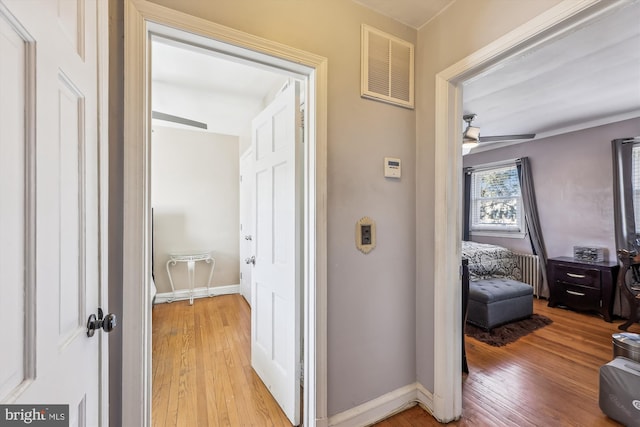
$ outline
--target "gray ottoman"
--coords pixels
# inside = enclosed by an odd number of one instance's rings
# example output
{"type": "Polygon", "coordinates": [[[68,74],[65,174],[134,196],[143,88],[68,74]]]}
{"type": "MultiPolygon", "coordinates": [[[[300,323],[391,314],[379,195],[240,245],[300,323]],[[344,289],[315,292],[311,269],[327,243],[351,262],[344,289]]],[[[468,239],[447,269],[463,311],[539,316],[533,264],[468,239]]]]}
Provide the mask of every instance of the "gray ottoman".
{"type": "Polygon", "coordinates": [[[529,317],[533,314],[533,289],[530,285],[514,280],[506,278],[492,278],[470,282],[467,322],[482,328],[488,330],[500,325],[529,317]]]}

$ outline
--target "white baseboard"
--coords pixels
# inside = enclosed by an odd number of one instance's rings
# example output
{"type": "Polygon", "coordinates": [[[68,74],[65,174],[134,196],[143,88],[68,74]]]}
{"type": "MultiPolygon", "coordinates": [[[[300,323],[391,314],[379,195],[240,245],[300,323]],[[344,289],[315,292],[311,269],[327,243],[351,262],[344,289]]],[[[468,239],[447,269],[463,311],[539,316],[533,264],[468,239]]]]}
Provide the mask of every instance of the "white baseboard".
{"type": "Polygon", "coordinates": [[[350,427],[358,427],[367,426],[391,416],[403,410],[415,405],[417,401],[417,384],[414,383],[395,390],[370,401],[333,416],[329,418],[329,426],[350,427]]]}
{"type": "Polygon", "coordinates": [[[433,394],[429,391],[420,383],[416,383],[417,401],[420,406],[425,410],[431,414],[433,414],[433,407],[434,409],[433,400],[433,394]]]}
{"type": "MultiPolygon", "coordinates": [[[[193,296],[195,298],[202,298],[210,296],[214,296],[239,293],[240,284],[235,285],[218,286],[209,288],[209,294],[206,287],[199,287],[194,289],[193,296]]],[[[175,298],[173,292],[160,293],[156,294],[155,301],[156,304],[160,303],[164,303],[172,301],[186,300],[190,299],[190,290],[186,289],[175,290],[175,298]]]]}

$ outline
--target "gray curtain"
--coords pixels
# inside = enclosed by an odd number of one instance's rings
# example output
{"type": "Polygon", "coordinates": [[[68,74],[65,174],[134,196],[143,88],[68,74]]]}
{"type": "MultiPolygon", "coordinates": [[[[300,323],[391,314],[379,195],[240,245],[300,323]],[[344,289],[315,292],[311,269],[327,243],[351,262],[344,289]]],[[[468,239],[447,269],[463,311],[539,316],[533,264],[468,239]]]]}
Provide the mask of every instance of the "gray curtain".
{"type": "MultiPolygon", "coordinates": [[[[616,249],[640,250],[640,230],[635,229],[632,176],[632,154],[633,146],[640,143],[640,138],[625,138],[612,140],[613,161],[614,207],[616,249]]],[[[616,316],[628,317],[630,309],[627,302],[620,294],[620,289],[616,286],[613,311],[616,316]]]]}
{"type": "Polygon", "coordinates": [[[539,295],[546,298],[549,298],[549,290],[546,267],[548,258],[541,228],[538,212],[533,181],[530,164],[528,157],[522,157],[518,168],[525,219],[526,226],[532,247],[533,253],[539,256],[542,278],[539,295]]]}
{"type": "Polygon", "coordinates": [[[470,210],[471,188],[471,178],[472,168],[463,168],[464,186],[464,195],[463,218],[463,222],[462,226],[463,234],[463,241],[470,241],[470,210]]]}
{"type": "Polygon", "coordinates": [[[633,199],[632,172],[632,149],[635,144],[640,144],[640,139],[628,138],[626,139],[616,139],[612,141],[613,157],[614,185],[614,208],[615,222],[616,244],[616,249],[640,250],[640,242],[635,227],[633,199]]]}

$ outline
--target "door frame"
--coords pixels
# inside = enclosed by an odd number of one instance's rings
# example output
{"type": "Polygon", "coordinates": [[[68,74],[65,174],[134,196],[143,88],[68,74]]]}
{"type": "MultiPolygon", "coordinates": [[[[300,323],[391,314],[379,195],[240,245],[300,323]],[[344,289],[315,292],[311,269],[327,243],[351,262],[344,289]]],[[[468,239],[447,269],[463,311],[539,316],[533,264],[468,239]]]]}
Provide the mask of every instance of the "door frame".
{"type": "Polygon", "coordinates": [[[150,228],[150,68],[150,37],[153,31],[169,34],[173,31],[186,32],[208,39],[208,44],[243,61],[266,64],[305,79],[308,99],[307,125],[304,152],[303,243],[304,299],[303,304],[304,404],[304,425],[327,425],[327,417],[326,244],[327,217],[326,210],[327,86],[328,62],[326,58],[261,38],[142,0],[125,0],[124,109],[124,136],[123,315],[127,326],[123,329],[122,418],[129,425],[151,426],[151,306],[149,296],[149,283],[151,267],[150,228]]]}
{"type": "MultiPolygon", "coordinates": [[[[109,285],[110,281],[109,262],[109,213],[110,209],[109,204],[109,142],[110,138],[109,131],[109,56],[110,52],[109,47],[110,30],[109,19],[109,2],[96,1],[97,14],[96,25],[98,57],[97,62],[98,81],[97,86],[97,107],[98,111],[97,128],[98,157],[99,167],[98,175],[99,203],[99,265],[100,270],[99,307],[107,308],[109,313],[109,285]]],[[[100,346],[99,352],[101,359],[100,370],[101,370],[99,406],[101,425],[107,427],[110,423],[109,399],[110,393],[110,361],[109,336],[103,333],[99,334],[100,346]]]]}
{"type": "MultiPolygon", "coordinates": [[[[244,259],[242,251],[240,249],[240,258],[239,262],[240,266],[240,274],[241,276],[239,289],[241,294],[250,306],[251,304],[251,284],[249,279],[249,288],[248,293],[246,288],[247,284],[247,280],[243,274],[242,268],[248,265],[244,259]],[[246,298],[248,294],[249,298],[246,298]]],[[[246,181],[242,181],[240,184],[240,193],[239,197],[240,203],[240,219],[242,220],[245,215],[242,211],[243,207],[246,209],[247,198],[253,197],[253,191],[251,191],[249,195],[243,193],[247,193],[246,181]]],[[[247,160],[251,160],[253,149],[250,145],[240,156],[240,165],[239,170],[241,178],[244,178],[243,169],[243,165],[247,160]]],[[[241,246],[244,239],[241,235],[246,235],[246,230],[243,229],[238,235],[241,246]]],[[[253,235],[253,230],[251,230],[251,235],[253,235]]],[[[250,257],[251,253],[246,254],[250,257]]],[[[250,213],[253,209],[249,209],[250,213]]],[[[251,268],[247,268],[250,272],[251,268]]]]}
{"type": "Polygon", "coordinates": [[[565,0],[507,34],[442,71],[436,75],[435,120],[435,204],[434,315],[434,378],[433,411],[434,417],[442,422],[448,422],[460,417],[462,410],[461,350],[459,338],[462,334],[460,298],[460,288],[452,285],[460,282],[461,239],[462,167],[461,143],[463,106],[462,101],[462,86],[464,82],[516,55],[548,42],[622,4],[624,0],[609,1],[593,0],[565,0]]]}

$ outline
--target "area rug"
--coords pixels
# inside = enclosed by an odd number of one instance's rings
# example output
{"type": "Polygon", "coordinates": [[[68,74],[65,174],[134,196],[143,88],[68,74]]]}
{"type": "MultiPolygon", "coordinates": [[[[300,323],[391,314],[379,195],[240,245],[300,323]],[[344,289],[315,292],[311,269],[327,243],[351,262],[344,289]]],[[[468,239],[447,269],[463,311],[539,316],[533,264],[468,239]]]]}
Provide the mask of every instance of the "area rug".
{"type": "Polygon", "coordinates": [[[552,320],[543,315],[533,314],[530,318],[503,325],[495,328],[490,331],[486,331],[482,329],[467,323],[465,329],[465,334],[468,336],[490,345],[498,347],[507,345],[534,331],[552,323],[552,320]]]}

